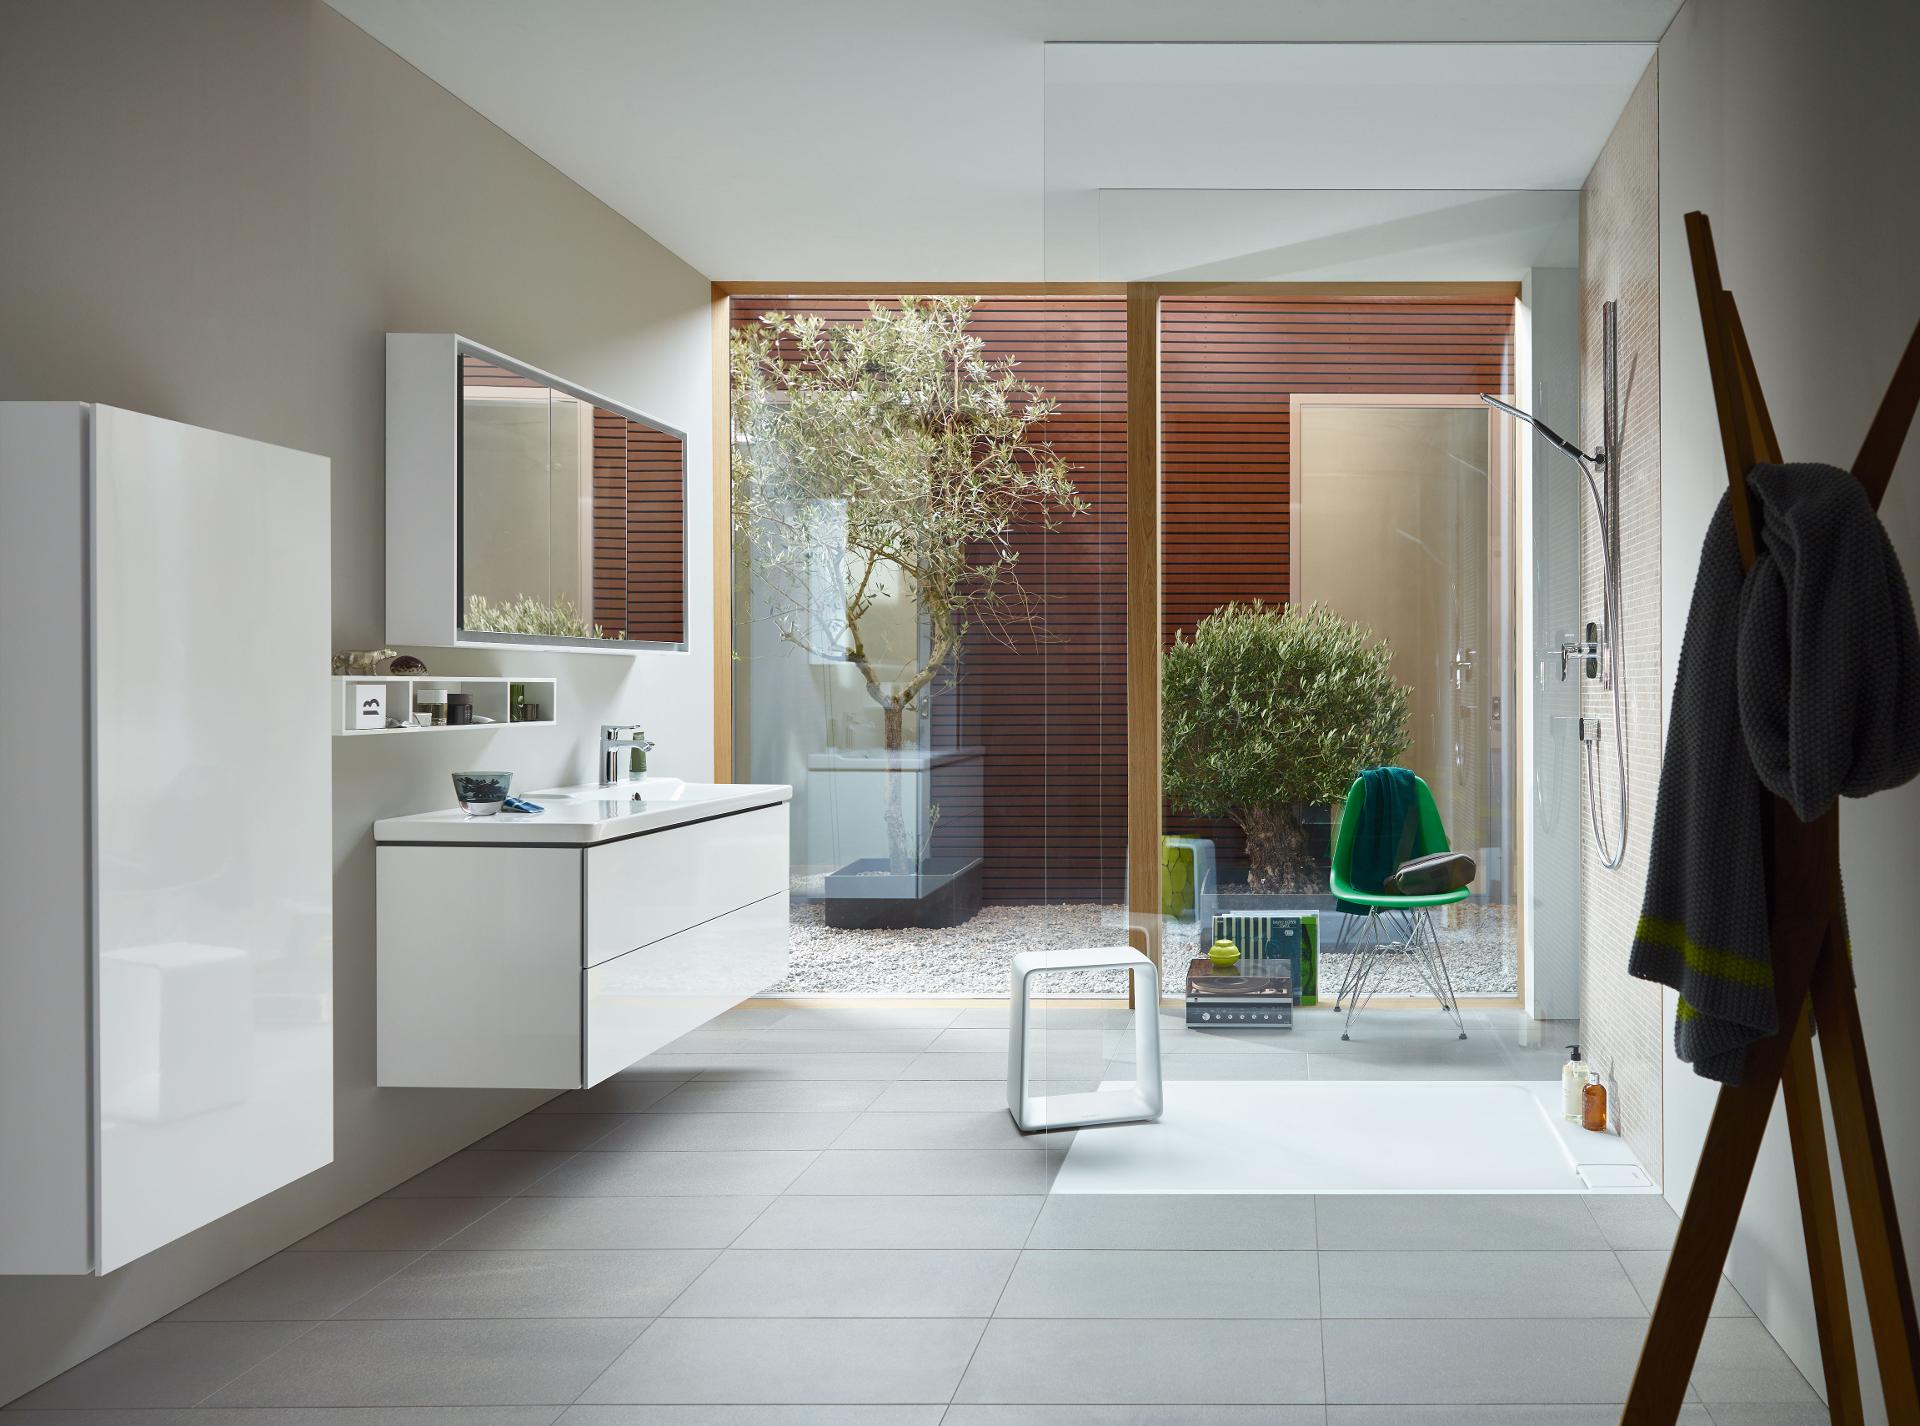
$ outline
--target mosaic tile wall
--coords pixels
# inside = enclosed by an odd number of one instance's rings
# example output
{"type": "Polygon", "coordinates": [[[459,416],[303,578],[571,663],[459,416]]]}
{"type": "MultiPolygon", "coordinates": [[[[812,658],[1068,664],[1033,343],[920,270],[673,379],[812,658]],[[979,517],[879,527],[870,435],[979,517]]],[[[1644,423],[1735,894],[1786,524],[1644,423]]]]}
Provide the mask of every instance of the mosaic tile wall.
{"type": "MultiPolygon", "coordinates": [[[[1583,187],[1581,198],[1581,444],[1590,450],[1600,444],[1602,303],[1617,300],[1620,420],[1620,523],[1626,739],[1629,773],[1627,852],[1618,869],[1605,868],[1588,818],[1583,818],[1582,1034],[1586,1056],[1607,1079],[1614,1122],[1652,1175],[1662,1177],[1662,1066],[1667,1050],[1659,989],[1628,977],[1626,966],[1644,887],[1662,744],[1661,712],[1666,672],[1661,649],[1659,283],[1657,62],[1650,64],[1583,187]]],[[[1582,689],[1582,712],[1602,719],[1599,765],[1602,827],[1613,838],[1619,803],[1611,696],[1596,679],[1582,689]]],[[[1598,618],[1603,605],[1600,533],[1590,501],[1582,500],[1582,601],[1586,618],[1598,618]]]]}

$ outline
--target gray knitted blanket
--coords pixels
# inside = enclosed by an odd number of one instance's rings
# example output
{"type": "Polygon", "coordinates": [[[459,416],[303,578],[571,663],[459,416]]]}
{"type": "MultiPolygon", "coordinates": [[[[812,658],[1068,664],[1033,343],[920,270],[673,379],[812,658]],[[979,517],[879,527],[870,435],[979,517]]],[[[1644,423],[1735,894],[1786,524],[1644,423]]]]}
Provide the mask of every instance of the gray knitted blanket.
{"type": "Polygon", "coordinates": [[[1838,794],[1858,797],[1906,782],[1920,772],[1920,642],[1909,592],[1891,543],[1853,475],[1824,465],[1756,466],[1747,479],[1759,538],[1756,564],[1744,576],[1733,531],[1730,497],[1724,495],[1706,536],[1673,691],[1643,909],[1631,950],[1630,974],[1677,990],[1676,1053],[1703,1077],[1738,1083],[1749,1044],[1777,1032],[1763,851],[1772,795],[1785,799],[1805,822],[1823,815],[1838,794]]]}

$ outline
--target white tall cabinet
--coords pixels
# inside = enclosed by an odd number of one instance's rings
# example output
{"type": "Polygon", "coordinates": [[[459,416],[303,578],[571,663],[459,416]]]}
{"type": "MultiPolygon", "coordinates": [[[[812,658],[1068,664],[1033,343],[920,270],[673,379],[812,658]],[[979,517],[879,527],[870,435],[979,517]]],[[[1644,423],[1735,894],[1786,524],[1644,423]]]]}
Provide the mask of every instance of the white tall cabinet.
{"type": "Polygon", "coordinates": [[[0,402],[0,655],[7,707],[0,721],[0,786],[6,794],[0,897],[0,1273],[106,1273],[327,1163],[332,1157],[332,1040],[329,462],[323,458],[96,404],[0,402]]]}

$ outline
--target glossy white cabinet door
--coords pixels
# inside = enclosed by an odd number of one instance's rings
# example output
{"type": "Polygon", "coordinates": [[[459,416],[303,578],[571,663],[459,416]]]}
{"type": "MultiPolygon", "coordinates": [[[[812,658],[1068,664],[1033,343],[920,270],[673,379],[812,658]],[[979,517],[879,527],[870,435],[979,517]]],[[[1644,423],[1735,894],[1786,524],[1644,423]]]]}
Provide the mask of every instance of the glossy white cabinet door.
{"type": "Polygon", "coordinates": [[[573,848],[382,845],[376,849],[378,884],[377,1081],[381,1086],[568,1089],[578,1085],[581,1060],[581,852],[573,848]]]}
{"type": "Polygon", "coordinates": [[[587,851],[585,965],[592,966],[686,929],[714,916],[716,911],[745,906],[788,887],[788,807],[784,804],[695,823],[591,847],[587,851]]]}
{"type": "Polygon", "coordinates": [[[787,973],[789,894],[783,891],[585,970],[585,1085],[595,1084],[784,978],[787,973]]]}
{"type": "Polygon", "coordinates": [[[332,1158],[331,744],[327,719],[330,639],[329,463],[323,458],[106,407],[95,407],[92,434],[97,1062],[97,1271],[106,1272],[326,1164],[332,1158]]]}

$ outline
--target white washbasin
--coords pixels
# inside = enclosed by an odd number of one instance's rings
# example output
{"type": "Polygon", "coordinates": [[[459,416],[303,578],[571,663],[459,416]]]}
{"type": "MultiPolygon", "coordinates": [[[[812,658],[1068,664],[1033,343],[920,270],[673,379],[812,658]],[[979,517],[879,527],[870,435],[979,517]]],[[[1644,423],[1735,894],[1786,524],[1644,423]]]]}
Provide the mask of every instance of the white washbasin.
{"type": "Polygon", "coordinates": [[[456,808],[380,820],[374,825],[377,843],[470,842],[592,844],[690,820],[789,801],[792,789],[786,785],[692,783],[674,777],[651,777],[604,787],[593,784],[514,793],[544,808],[538,815],[506,812],[475,818],[456,808]]]}
{"type": "Polygon", "coordinates": [[[562,788],[515,794],[546,808],[560,805],[600,802],[623,808],[636,808],[648,804],[684,800],[690,785],[679,778],[657,777],[629,781],[614,785],[562,788]]]}

